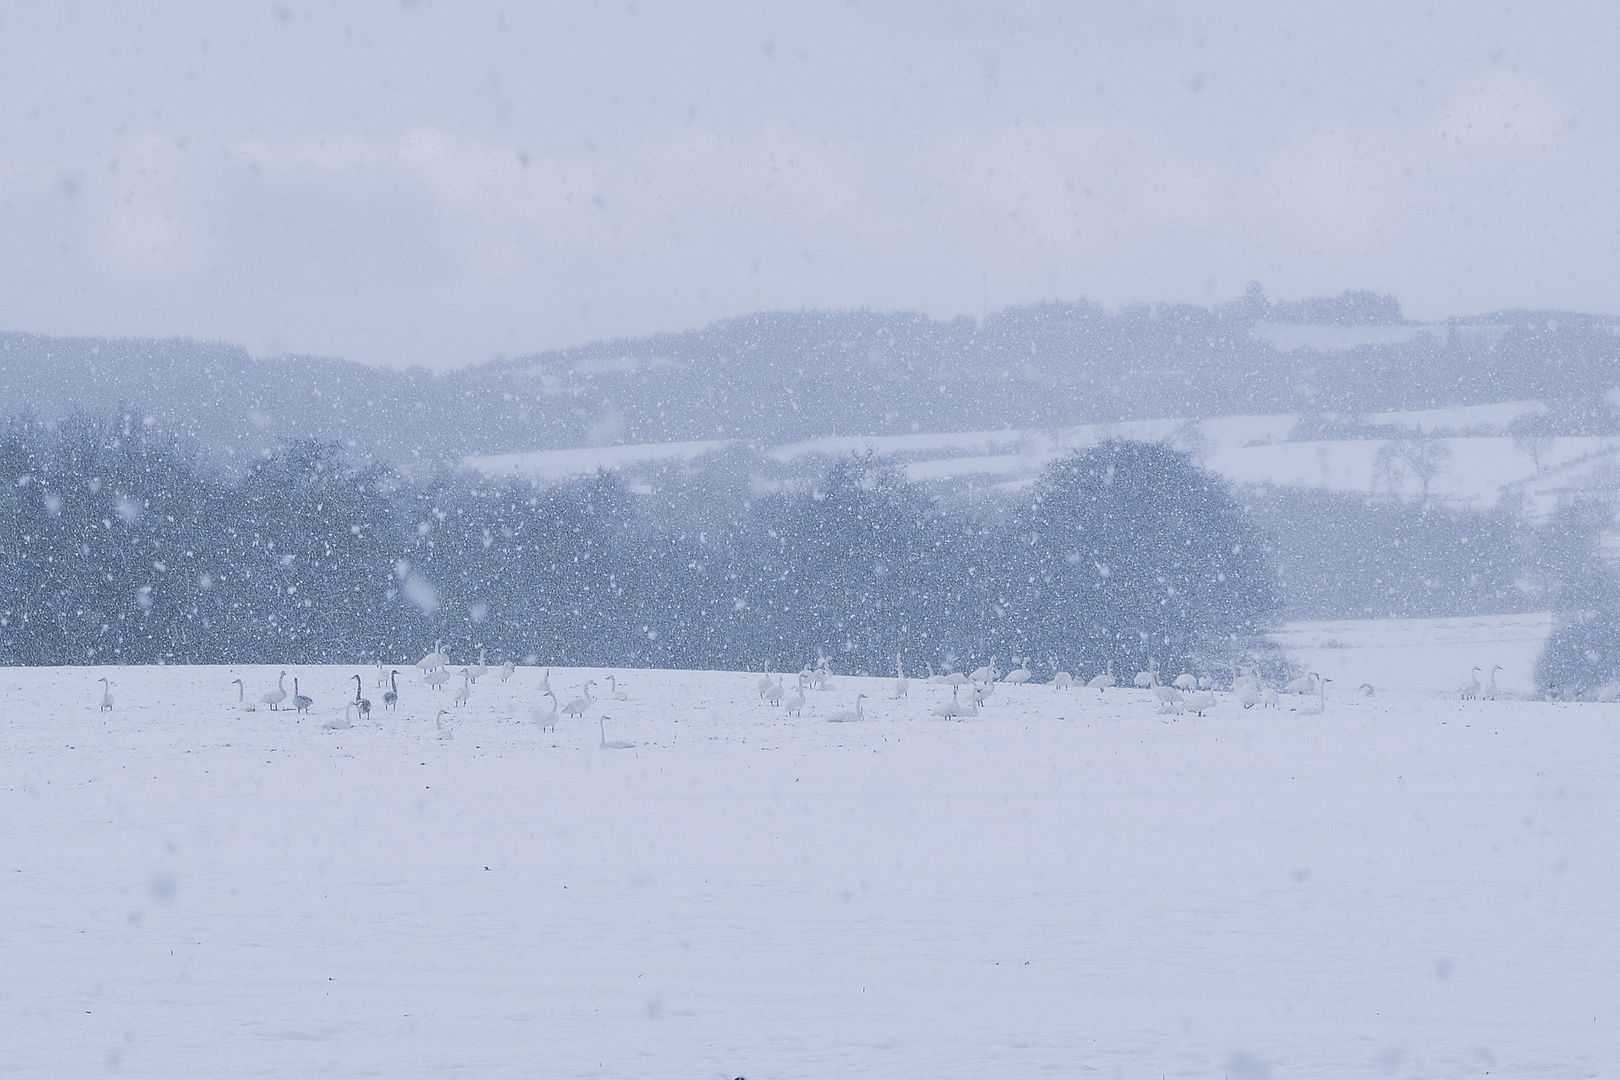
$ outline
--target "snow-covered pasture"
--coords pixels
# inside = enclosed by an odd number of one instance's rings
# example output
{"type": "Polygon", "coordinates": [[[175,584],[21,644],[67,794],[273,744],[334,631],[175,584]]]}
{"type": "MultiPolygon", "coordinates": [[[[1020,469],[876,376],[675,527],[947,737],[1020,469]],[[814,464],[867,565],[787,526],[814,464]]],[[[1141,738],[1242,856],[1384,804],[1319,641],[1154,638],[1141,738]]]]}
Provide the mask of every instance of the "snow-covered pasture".
{"type": "MultiPolygon", "coordinates": [[[[1173,418],[1086,425],[1054,430],[1032,429],[822,438],[767,448],[767,455],[782,464],[868,450],[894,457],[910,480],[924,484],[987,486],[1013,491],[1028,486],[1052,459],[1110,438],[1197,444],[1203,465],[1234,483],[1316,487],[1361,494],[1383,493],[1415,498],[1423,491],[1423,483],[1412,473],[1382,469],[1379,456],[1391,440],[1381,437],[1289,441],[1299,415],[1216,416],[1197,421],[1173,418]]],[[[1590,481],[1594,470],[1613,467],[1620,445],[1614,437],[1567,436],[1550,439],[1537,462],[1506,431],[1513,418],[1543,411],[1537,402],[1507,402],[1488,405],[1374,414],[1362,418],[1371,425],[1402,428],[1414,436],[1440,431],[1452,433],[1436,440],[1446,455],[1429,485],[1430,496],[1455,505],[1489,508],[1505,495],[1524,496],[1526,511],[1539,520],[1551,511],[1561,493],[1590,481]]],[[[519,476],[546,482],[651,463],[694,459],[726,444],[712,441],[579,448],[468,457],[465,464],[491,476],[519,476]]]]}
{"type": "Polygon", "coordinates": [[[1503,695],[1534,696],[1534,664],[1554,624],[1550,613],[1425,619],[1304,621],[1287,624],[1276,636],[1295,662],[1334,681],[1336,696],[1351,695],[1364,682],[1381,691],[1401,691],[1420,695],[1445,693],[1469,683],[1472,666],[1481,667],[1480,682],[1486,683],[1492,666],[1502,666],[1495,679],[1503,695]]]}
{"type": "MultiPolygon", "coordinates": [[[[1077,1075],[1178,1077],[1597,1076],[1619,1061],[1616,825],[1620,825],[1620,707],[1461,701],[1439,692],[1466,676],[1449,654],[1430,660],[1434,687],[1361,698],[1335,683],[1322,717],[1222,702],[1204,718],[1159,716],[1145,691],[999,685],[977,719],[930,720],[950,690],[913,678],[908,699],[892,700],[892,680],[837,677],[792,720],[757,696],[758,673],[620,672],[628,696],[542,732],[527,717],[541,672],[482,678],[443,741],[432,726],[454,689],[431,691],[412,669],[390,714],[368,667],[296,669],[312,713],[231,710],[238,676],[254,696],[275,684],[276,668],[7,669],[2,676],[0,779],[0,1073],[253,1076],[954,1077],[1077,1075]],[[332,732],[358,672],[375,707],[370,721],[332,732]],[[866,692],[864,723],[823,722],[866,692]],[[98,712],[101,674],[115,679],[113,712],[98,712]],[[600,750],[602,714],[609,737],[633,748],[600,750]]],[[[563,697],[605,671],[551,670],[551,685],[563,697]]],[[[1399,641],[1407,671],[1421,664],[1421,634],[1399,641]]]]}

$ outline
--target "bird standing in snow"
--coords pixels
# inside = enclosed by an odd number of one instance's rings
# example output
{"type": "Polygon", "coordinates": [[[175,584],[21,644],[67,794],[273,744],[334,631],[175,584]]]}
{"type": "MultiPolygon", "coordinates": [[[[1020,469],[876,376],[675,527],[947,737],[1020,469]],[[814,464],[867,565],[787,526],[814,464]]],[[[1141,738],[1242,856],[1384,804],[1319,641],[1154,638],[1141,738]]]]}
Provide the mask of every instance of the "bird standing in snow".
{"type": "Polygon", "coordinates": [[[1471,669],[1471,680],[1460,687],[1458,693],[1463,700],[1474,700],[1480,695],[1481,685],[1477,677],[1481,669],[1477,666],[1471,669]]]}

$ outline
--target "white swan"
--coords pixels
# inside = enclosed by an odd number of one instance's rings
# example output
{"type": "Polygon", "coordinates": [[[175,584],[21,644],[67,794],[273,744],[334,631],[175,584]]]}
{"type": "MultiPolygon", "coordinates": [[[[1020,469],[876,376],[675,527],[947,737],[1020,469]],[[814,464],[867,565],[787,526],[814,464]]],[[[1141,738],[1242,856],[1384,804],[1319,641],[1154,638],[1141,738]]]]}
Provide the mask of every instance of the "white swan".
{"type": "Polygon", "coordinates": [[[1175,678],[1171,685],[1180,690],[1187,691],[1194,691],[1198,689],[1198,681],[1196,677],[1189,673],[1183,673],[1175,678]]]}
{"type": "Polygon", "coordinates": [[[103,694],[99,703],[99,712],[112,711],[114,700],[110,692],[111,681],[104,677],[97,680],[104,685],[103,694]]]}
{"type": "Polygon", "coordinates": [[[1157,683],[1157,660],[1150,657],[1148,670],[1139,671],[1134,678],[1133,682],[1136,687],[1143,688],[1150,688],[1157,683]]]}
{"type": "Polygon", "coordinates": [[[572,717],[581,717],[592,705],[594,700],[589,690],[596,685],[594,681],[586,681],[582,687],[582,695],[571,700],[562,707],[563,714],[572,717]]]}
{"type": "Polygon", "coordinates": [[[601,737],[599,748],[605,750],[611,750],[630,749],[634,748],[635,744],[621,741],[607,741],[605,735],[605,720],[612,717],[603,716],[599,718],[599,729],[601,737]]]}
{"type": "MultiPolygon", "coordinates": [[[[619,701],[628,701],[628,696],[627,692],[617,687],[615,675],[610,674],[606,676],[610,686],[610,698],[619,701]]],[[[780,687],[777,683],[776,689],[780,692],[780,687]]]]}
{"type": "Polygon", "coordinates": [[[398,670],[390,670],[388,684],[390,689],[384,692],[383,698],[385,709],[392,710],[396,708],[398,699],[397,680],[398,670]]]}
{"type": "Polygon", "coordinates": [[[1501,665],[1493,665],[1490,673],[1488,682],[1485,687],[1483,693],[1484,700],[1496,700],[1498,693],[1498,689],[1496,681],[1496,672],[1503,669],[1501,665]]]}
{"type": "Polygon", "coordinates": [[[840,710],[828,718],[828,722],[839,723],[862,721],[864,717],[862,702],[866,695],[861,693],[856,697],[854,710],[840,710]]]}
{"type": "Polygon", "coordinates": [[[1113,673],[1113,660],[1108,660],[1105,672],[1094,677],[1087,682],[1088,688],[1098,689],[1100,693],[1109,687],[1116,686],[1117,680],[1113,673]]]}
{"type": "Polygon", "coordinates": [[[435,689],[441,689],[452,677],[445,667],[437,667],[427,670],[423,680],[435,689]]]}
{"type": "Polygon", "coordinates": [[[1241,706],[1245,709],[1251,708],[1261,700],[1261,691],[1256,681],[1248,678],[1241,678],[1234,684],[1233,692],[1241,706]]]}
{"type": "Polygon", "coordinates": [[[1329,678],[1320,678],[1317,685],[1318,701],[1315,707],[1306,707],[1298,710],[1298,714],[1304,716],[1321,716],[1325,711],[1325,685],[1333,680],[1329,678]]]}
{"type": "Polygon", "coordinates": [[[897,676],[893,685],[894,699],[908,698],[909,682],[904,674],[902,656],[897,652],[897,676]]]}
{"type": "Polygon", "coordinates": [[[544,692],[542,696],[551,699],[551,707],[549,711],[543,710],[538,703],[531,707],[531,719],[543,730],[555,730],[559,712],[559,707],[555,697],[549,690],[544,692]]]}
{"type": "Polygon", "coordinates": [[[1289,681],[1284,685],[1283,692],[1293,694],[1309,694],[1317,691],[1319,680],[1319,674],[1312,672],[1289,681]]]}
{"type": "Polygon", "coordinates": [[[770,706],[775,707],[780,705],[785,692],[782,680],[778,678],[764,696],[770,706]]]}
{"type": "Polygon", "coordinates": [[[515,666],[509,658],[500,668],[496,669],[498,678],[504,683],[515,673],[515,666]]]}
{"type": "Polygon", "coordinates": [[[952,686],[952,700],[936,706],[931,710],[932,714],[942,719],[954,719],[960,714],[961,710],[957,695],[957,688],[952,686]]]}
{"type": "Polygon", "coordinates": [[[359,719],[364,720],[369,719],[371,711],[371,703],[368,699],[364,699],[361,693],[362,687],[361,675],[352,676],[356,679],[357,687],[355,703],[359,719]]]}
{"type": "Polygon", "coordinates": [[[466,704],[470,695],[470,668],[464,667],[460,672],[463,677],[463,686],[457,690],[452,700],[453,707],[466,704]]]}
{"type": "Polygon", "coordinates": [[[1214,708],[1218,702],[1212,690],[1202,689],[1189,694],[1182,703],[1184,709],[1191,711],[1201,717],[1204,711],[1214,708]]]}
{"type": "Polygon", "coordinates": [[[1482,687],[1477,677],[1481,669],[1477,666],[1471,669],[1471,678],[1469,682],[1460,687],[1458,693],[1463,700],[1473,700],[1479,696],[1482,687]]]}
{"type": "Polygon", "coordinates": [[[486,650],[481,647],[478,662],[464,669],[472,683],[476,683],[477,680],[488,672],[485,659],[486,650]]]}
{"type": "Polygon", "coordinates": [[[299,681],[297,677],[294,678],[294,692],[293,699],[296,713],[306,713],[313,703],[312,698],[301,694],[298,689],[299,681]]]}
{"type": "Polygon", "coordinates": [[[788,716],[802,716],[802,712],[805,702],[805,687],[801,675],[801,681],[796,690],[795,695],[787,700],[785,710],[788,716]]]}
{"type": "Polygon", "coordinates": [[[1048,659],[1054,670],[1054,674],[1049,684],[1055,689],[1067,689],[1072,687],[1074,682],[1073,676],[1068,671],[1057,670],[1057,658],[1053,656],[1048,659]]]}
{"type": "Polygon", "coordinates": [[[935,673],[930,662],[924,662],[929,673],[927,682],[931,684],[945,684],[948,678],[944,675],[935,673]]]}
{"type": "Polygon", "coordinates": [[[764,665],[763,673],[760,679],[756,685],[757,697],[764,697],[774,684],[770,676],[770,663],[768,659],[764,665]]]}
{"type": "Polygon", "coordinates": [[[1268,687],[1262,687],[1261,692],[1261,696],[1263,707],[1276,708],[1280,708],[1280,698],[1278,693],[1274,688],[1268,687]]]}
{"type": "Polygon", "coordinates": [[[435,725],[438,740],[450,740],[454,738],[453,730],[444,726],[443,719],[448,714],[448,710],[440,709],[435,719],[435,725]]]}
{"type": "Polygon", "coordinates": [[[441,649],[442,640],[436,640],[434,649],[417,662],[416,666],[425,672],[445,666],[447,661],[441,649]]]}
{"type": "Polygon", "coordinates": [[[340,730],[352,728],[352,715],[356,707],[354,702],[346,702],[345,713],[341,719],[334,717],[324,720],[321,727],[325,730],[340,730]]]}
{"type": "Polygon", "coordinates": [[[247,712],[256,711],[256,706],[245,702],[245,689],[243,680],[239,679],[233,679],[232,684],[237,685],[239,689],[239,697],[234,709],[238,711],[247,712]]]}
{"type": "Polygon", "coordinates": [[[376,680],[375,687],[380,688],[387,687],[389,678],[383,661],[379,658],[376,664],[376,680]]]}
{"type": "Polygon", "coordinates": [[[277,711],[281,702],[285,700],[287,696],[284,686],[284,681],[286,674],[284,670],[279,673],[277,688],[261,695],[260,702],[267,705],[271,711],[277,711]]]}
{"type": "Polygon", "coordinates": [[[1024,657],[1020,662],[1020,666],[1002,677],[1001,681],[1018,685],[1029,681],[1032,677],[1032,673],[1029,668],[1030,657],[1024,657]]]}
{"type": "Polygon", "coordinates": [[[997,657],[993,655],[989,663],[976,669],[970,673],[969,679],[974,682],[991,682],[998,678],[1000,673],[997,667],[997,657]]]}
{"type": "Polygon", "coordinates": [[[1164,704],[1180,704],[1183,700],[1181,691],[1171,686],[1167,686],[1156,682],[1149,688],[1154,697],[1164,704]]]}

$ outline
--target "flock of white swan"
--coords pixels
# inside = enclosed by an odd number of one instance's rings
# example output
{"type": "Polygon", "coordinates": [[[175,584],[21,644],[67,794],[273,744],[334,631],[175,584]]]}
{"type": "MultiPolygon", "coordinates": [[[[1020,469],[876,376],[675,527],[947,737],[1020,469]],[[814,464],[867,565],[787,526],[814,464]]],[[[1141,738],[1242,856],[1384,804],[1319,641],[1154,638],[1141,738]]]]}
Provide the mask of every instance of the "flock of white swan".
{"type": "MultiPolygon", "coordinates": [[[[1281,709],[1286,696],[1292,712],[1304,716],[1323,715],[1327,708],[1327,687],[1333,680],[1312,672],[1276,686],[1268,685],[1255,665],[1235,667],[1229,688],[1218,692],[1210,675],[1184,672],[1167,682],[1161,680],[1157,660],[1153,659],[1125,685],[1115,676],[1113,660],[1103,671],[1082,682],[1052,662],[1053,673],[1042,684],[1057,692],[1083,687],[1103,693],[1115,688],[1144,691],[1160,715],[1191,714],[1202,717],[1225,698],[1246,710],[1257,707],[1281,709]]],[[[1000,684],[1016,686],[1035,683],[1030,657],[1016,658],[1017,666],[1003,673],[995,656],[971,672],[936,673],[929,662],[924,685],[948,688],[951,697],[934,702],[926,714],[933,719],[962,721],[980,716],[1000,684]]],[[[428,691],[440,691],[458,676],[461,681],[450,698],[451,708],[438,708],[433,727],[438,740],[454,739],[453,710],[468,703],[479,680],[491,674],[505,684],[518,670],[510,659],[492,670],[482,649],[478,660],[454,670],[440,640],[433,649],[414,665],[428,691]]],[[[550,668],[546,668],[528,710],[529,720],[541,730],[555,731],[559,718],[580,719],[604,703],[630,700],[617,675],[607,674],[608,692],[598,697],[599,683],[588,678],[566,702],[560,701],[550,684],[550,668]]],[[[790,692],[782,675],[773,676],[767,662],[755,686],[758,698],[789,717],[803,718],[808,694],[832,691],[836,686],[829,659],[824,656],[799,670],[790,692]]],[[[289,698],[284,669],[271,689],[250,700],[243,679],[230,680],[238,692],[232,708],[240,712],[281,711],[289,698]]],[[[355,697],[344,700],[344,713],[323,720],[323,729],[344,730],[372,716],[372,701],[365,696],[363,676],[354,674],[355,697]]],[[[1462,700],[1496,700],[1500,694],[1495,677],[1502,665],[1493,665],[1482,684],[1482,667],[1473,667],[1469,680],[1454,692],[1462,700]]],[[[375,679],[385,713],[398,710],[401,670],[376,662],[375,679]]],[[[836,709],[823,717],[829,723],[850,723],[864,721],[867,693],[859,692],[848,707],[836,709]]],[[[911,684],[898,653],[889,699],[909,702],[911,684]]],[[[637,744],[607,738],[606,725],[611,716],[598,714],[599,747],[606,750],[631,749],[637,744]]],[[[293,676],[290,698],[295,714],[308,714],[314,702],[293,676]]],[[[103,676],[99,710],[105,713],[114,710],[113,682],[103,676]]],[[[1371,683],[1362,683],[1357,692],[1369,698],[1376,693],[1371,683]]]]}

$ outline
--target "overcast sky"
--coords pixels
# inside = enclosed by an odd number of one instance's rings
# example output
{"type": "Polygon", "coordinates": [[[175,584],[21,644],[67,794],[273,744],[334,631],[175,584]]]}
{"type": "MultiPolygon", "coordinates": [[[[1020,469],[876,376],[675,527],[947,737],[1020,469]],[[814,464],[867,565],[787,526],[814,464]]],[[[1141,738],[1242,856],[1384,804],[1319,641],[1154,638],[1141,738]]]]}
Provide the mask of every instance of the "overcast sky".
{"type": "Polygon", "coordinates": [[[1524,306],[1618,311],[1620,18],[1608,4],[882,3],[523,4],[274,0],[263,4],[9,2],[0,13],[0,328],[60,334],[179,335],[241,342],[257,353],[309,352],[385,364],[443,367],[606,337],[678,329],[760,309],[874,307],[952,316],[1044,299],[1221,301],[1258,279],[1275,299],[1367,288],[1395,292],[1415,318],[1524,306]]]}

